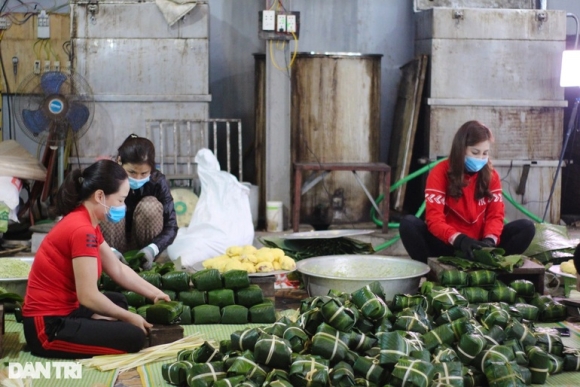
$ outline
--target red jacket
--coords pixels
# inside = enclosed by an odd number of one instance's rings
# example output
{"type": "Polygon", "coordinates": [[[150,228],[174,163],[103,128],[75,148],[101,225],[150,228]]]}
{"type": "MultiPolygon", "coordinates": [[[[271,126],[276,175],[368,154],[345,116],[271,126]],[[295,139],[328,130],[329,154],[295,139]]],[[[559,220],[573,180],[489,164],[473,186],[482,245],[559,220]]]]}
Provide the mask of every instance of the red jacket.
{"type": "Polygon", "coordinates": [[[478,173],[463,175],[468,185],[463,190],[463,196],[458,199],[448,196],[448,179],[447,174],[449,167],[449,161],[445,160],[435,166],[428,176],[425,192],[426,208],[426,223],[429,231],[438,238],[450,244],[460,232],[479,241],[485,237],[492,237],[498,244],[500,235],[503,229],[504,213],[504,207],[500,177],[497,172],[493,169],[489,188],[492,195],[491,199],[485,198],[476,201],[474,197],[478,173]]]}

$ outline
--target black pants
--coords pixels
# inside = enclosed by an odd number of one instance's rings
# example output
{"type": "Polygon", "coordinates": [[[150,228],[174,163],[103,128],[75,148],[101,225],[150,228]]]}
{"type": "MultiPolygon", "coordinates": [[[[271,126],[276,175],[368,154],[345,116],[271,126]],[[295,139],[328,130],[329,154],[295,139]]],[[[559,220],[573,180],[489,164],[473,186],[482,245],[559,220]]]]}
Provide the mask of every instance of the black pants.
{"type": "MultiPolygon", "coordinates": [[[[428,230],[426,223],[422,220],[412,215],[407,215],[401,219],[399,229],[401,240],[410,257],[415,260],[427,263],[428,257],[451,256],[455,256],[455,248],[431,234],[428,230]]],[[[498,247],[505,249],[505,255],[522,254],[529,246],[535,234],[535,228],[534,223],[526,219],[519,219],[506,224],[503,229],[498,247]]]]}
{"type": "MultiPolygon", "coordinates": [[[[23,321],[25,338],[32,354],[42,357],[70,359],[84,358],[99,355],[137,352],[142,349],[145,343],[145,334],[141,329],[129,323],[120,321],[98,320],[90,318],[95,312],[81,305],[79,308],[67,316],[58,317],[54,316],[24,317],[23,321]]],[[[104,294],[113,302],[124,309],[128,308],[126,298],[121,293],[108,292],[104,294]]]]}

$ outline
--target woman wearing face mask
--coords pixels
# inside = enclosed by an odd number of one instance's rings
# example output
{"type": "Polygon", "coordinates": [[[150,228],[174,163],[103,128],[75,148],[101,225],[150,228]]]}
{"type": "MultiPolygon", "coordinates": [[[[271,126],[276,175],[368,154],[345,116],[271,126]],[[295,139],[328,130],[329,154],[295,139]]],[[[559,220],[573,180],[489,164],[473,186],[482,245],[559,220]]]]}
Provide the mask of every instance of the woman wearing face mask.
{"type": "Polygon", "coordinates": [[[113,292],[101,293],[96,285],[103,270],[123,288],[140,294],[154,302],[161,300],[169,301],[169,297],[159,289],[145,281],[130,268],[119,261],[101,234],[99,223],[121,218],[125,212],[124,202],[129,192],[129,184],[125,170],[115,162],[108,160],[100,160],[82,171],[77,170],[70,172],[57,193],[56,207],[59,214],[64,216],[45,237],[38,249],[29,276],[23,311],[24,334],[31,352],[36,356],[59,358],[77,358],[139,351],[144,345],[147,332],[151,325],[139,315],[128,311],[127,301],[122,294],[113,292]]]}
{"type": "Polygon", "coordinates": [[[163,174],[155,168],[155,149],[153,144],[150,140],[131,134],[118,149],[117,161],[125,170],[129,177],[130,190],[125,202],[127,209],[127,216],[119,222],[110,222],[102,225],[102,230],[105,240],[112,246],[117,257],[122,261],[124,252],[138,249],[143,254],[142,267],[146,270],[150,269],[156,256],[170,245],[176,237],[178,228],[173,200],[168,183],[163,174]]]}
{"type": "Polygon", "coordinates": [[[452,256],[456,250],[461,250],[469,259],[473,259],[473,250],[485,247],[502,247],[507,255],[523,253],[531,242],[535,234],[535,225],[527,219],[516,220],[504,225],[504,207],[500,177],[489,160],[490,145],[494,139],[489,128],[477,121],[468,121],[460,127],[454,137],[448,159],[436,165],[431,171],[427,180],[425,192],[426,207],[425,222],[412,215],[407,215],[401,220],[399,229],[402,243],[412,259],[427,263],[427,257],[452,256]]]}

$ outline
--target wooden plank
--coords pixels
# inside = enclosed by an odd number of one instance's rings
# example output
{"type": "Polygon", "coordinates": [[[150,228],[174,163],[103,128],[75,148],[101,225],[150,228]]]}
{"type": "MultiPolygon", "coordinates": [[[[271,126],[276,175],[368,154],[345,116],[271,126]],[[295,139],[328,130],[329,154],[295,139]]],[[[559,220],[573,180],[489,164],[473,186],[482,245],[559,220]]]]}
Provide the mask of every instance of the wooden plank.
{"type": "MultiPolygon", "coordinates": [[[[394,120],[391,138],[389,157],[389,163],[393,171],[392,176],[395,182],[407,176],[409,172],[412,156],[412,152],[418,120],[426,73],[428,58],[426,55],[420,55],[402,67],[402,76],[395,109],[394,120]]],[[[403,185],[392,193],[392,198],[393,208],[398,211],[402,211],[403,207],[406,185],[403,185]]]]}
{"type": "MultiPolygon", "coordinates": [[[[1,45],[3,64],[6,71],[6,77],[2,77],[1,84],[2,92],[15,93],[20,84],[28,78],[33,72],[34,60],[41,60],[41,69],[45,60],[51,60],[51,69],[54,69],[54,61],[60,61],[61,70],[65,70],[68,57],[63,48],[63,44],[70,40],[70,16],[66,14],[49,14],[51,39],[37,40],[36,29],[37,19],[35,15],[26,22],[20,25],[13,23],[2,37],[1,45]],[[13,70],[13,57],[18,58],[17,74],[13,70]],[[9,82],[7,86],[5,79],[9,82]]],[[[16,13],[11,15],[18,20],[23,20],[27,14],[16,13]]]]}

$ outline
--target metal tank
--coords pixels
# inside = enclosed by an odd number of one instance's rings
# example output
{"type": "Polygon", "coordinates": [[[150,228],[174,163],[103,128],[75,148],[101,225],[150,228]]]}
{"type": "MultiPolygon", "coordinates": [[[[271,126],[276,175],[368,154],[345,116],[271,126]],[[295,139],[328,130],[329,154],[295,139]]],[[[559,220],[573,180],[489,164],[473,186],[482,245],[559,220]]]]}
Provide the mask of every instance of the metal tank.
{"type": "MultiPolygon", "coordinates": [[[[292,162],[379,162],[380,120],[381,55],[375,54],[340,53],[301,53],[296,56],[292,69],[291,120],[292,162]]],[[[370,202],[352,172],[337,172],[328,175],[320,183],[304,194],[302,198],[301,221],[324,227],[329,224],[369,221],[370,202]]],[[[378,177],[368,172],[359,172],[362,181],[375,198],[378,192],[378,177]]]]}

